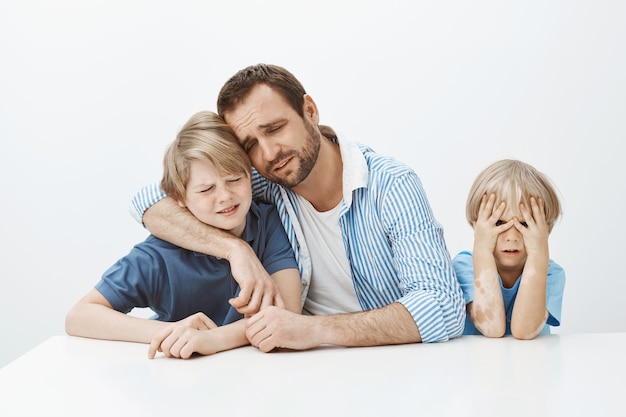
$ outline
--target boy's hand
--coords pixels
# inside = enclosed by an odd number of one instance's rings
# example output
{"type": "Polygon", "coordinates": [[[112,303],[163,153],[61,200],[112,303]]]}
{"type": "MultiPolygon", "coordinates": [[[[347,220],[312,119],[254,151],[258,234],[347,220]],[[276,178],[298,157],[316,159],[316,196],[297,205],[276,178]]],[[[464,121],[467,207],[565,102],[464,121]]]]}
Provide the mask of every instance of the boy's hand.
{"type": "Polygon", "coordinates": [[[173,357],[187,359],[197,350],[199,343],[199,339],[202,333],[200,330],[194,329],[186,326],[182,326],[176,323],[166,328],[154,336],[151,342],[148,353],[149,360],[155,358],[157,351],[163,352],[167,357],[173,357]]]}
{"type": "Polygon", "coordinates": [[[518,231],[522,234],[526,251],[528,255],[535,254],[548,254],[548,248],[549,227],[546,220],[544,205],[542,199],[537,199],[530,197],[531,211],[522,203],[520,203],[520,210],[528,227],[523,226],[516,218],[513,219],[514,225],[518,231]]]}
{"type": "Polygon", "coordinates": [[[184,319],[178,321],[173,324],[183,327],[187,327],[192,328],[198,330],[210,330],[218,327],[213,320],[212,320],[202,312],[198,312],[184,319]]]}
{"type": "Polygon", "coordinates": [[[158,351],[162,352],[169,357],[189,358],[195,352],[195,343],[200,330],[211,330],[218,327],[210,318],[203,313],[199,312],[177,322],[173,323],[154,335],[150,344],[148,354],[149,359],[153,359],[158,351]]]}
{"type": "Polygon", "coordinates": [[[503,232],[514,226],[514,221],[512,220],[497,226],[499,220],[506,208],[506,202],[502,202],[494,209],[496,198],[496,194],[491,194],[488,198],[486,194],[482,197],[477,220],[473,222],[474,234],[474,251],[483,250],[493,253],[495,249],[498,235],[503,232]]]}

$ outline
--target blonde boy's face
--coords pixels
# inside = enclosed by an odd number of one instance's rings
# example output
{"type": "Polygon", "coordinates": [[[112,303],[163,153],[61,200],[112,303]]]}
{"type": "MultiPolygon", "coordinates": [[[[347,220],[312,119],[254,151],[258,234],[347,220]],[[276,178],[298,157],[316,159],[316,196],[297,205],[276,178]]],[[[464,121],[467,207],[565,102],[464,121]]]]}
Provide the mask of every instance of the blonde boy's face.
{"type": "MultiPolygon", "coordinates": [[[[527,255],[522,235],[515,227],[511,227],[498,235],[494,252],[494,257],[499,271],[506,270],[522,270],[527,259],[527,255]]],[[[519,208],[519,204],[507,202],[506,209],[498,221],[497,225],[503,224],[515,217],[523,224],[525,224],[525,220],[519,208]]]]}
{"type": "Polygon", "coordinates": [[[185,202],[179,202],[180,206],[188,208],[194,216],[206,224],[228,231],[236,236],[241,237],[245,227],[247,214],[250,208],[252,198],[251,191],[251,180],[243,173],[237,175],[223,174],[216,170],[214,166],[206,161],[195,160],[190,163],[190,177],[186,187],[185,202]]]}

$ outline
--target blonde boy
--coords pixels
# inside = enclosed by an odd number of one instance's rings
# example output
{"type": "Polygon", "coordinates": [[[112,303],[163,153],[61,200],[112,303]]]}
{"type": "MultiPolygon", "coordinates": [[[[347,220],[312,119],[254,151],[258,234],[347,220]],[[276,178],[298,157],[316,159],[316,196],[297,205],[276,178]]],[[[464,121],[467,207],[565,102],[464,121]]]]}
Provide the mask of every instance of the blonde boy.
{"type": "Polygon", "coordinates": [[[550,333],[549,326],[560,326],[561,305],[565,279],[564,270],[549,258],[548,236],[561,213],[561,207],[555,188],[547,177],[528,164],[515,160],[501,160],[490,165],[478,175],[469,193],[466,209],[467,220],[474,229],[474,244],[472,252],[466,251],[459,253],[452,262],[466,301],[467,315],[464,334],[482,334],[489,337],[500,337],[508,333],[519,339],[531,339],[540,334],[550,333]]]}
{"type": "MultiPolygon", "coordinates": [[[[228,260],[190,251],[161,240],[151,235],[111,267],[93,289],[75,305],[66,317],[66,332],[71,335],[103,339],[150,343],[148,356],[154,358],[158,350],[171,357],[189,358],[193,353],[210,354],[248,344],[245,334],[245,319],[228,302],[237,295],[239,288],[230,271],[228,260]],[[136,307],[150,307],[156,314],[156,320],[133,317],[126,314],[136,307]]],[[[217,114],[205,111],[196,114],[189,120],[165,154],[161,188],[201,221],[247,241],[279,288],[286,308],[300,313],[300,279],[293,253],[273,205],[253,203],[251,193],[251,163],[231,130],[217,114]]]]}

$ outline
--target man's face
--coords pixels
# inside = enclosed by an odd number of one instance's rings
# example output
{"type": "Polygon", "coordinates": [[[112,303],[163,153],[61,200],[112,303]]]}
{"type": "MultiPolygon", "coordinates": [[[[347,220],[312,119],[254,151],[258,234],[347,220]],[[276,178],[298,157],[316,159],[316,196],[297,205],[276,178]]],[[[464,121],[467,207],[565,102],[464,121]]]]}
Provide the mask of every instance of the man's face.
{"type": "Polygon", "coordinates": [[[318,117],[316,108],[312,100],[303,98],[305,113],[303,118],[290,106],[285,99],[265,84],[259,84],[253,88],[247,98],[224,116],[226,121],[234,131],[243,147],[250,157],[252,164],[262,176],[285,187],[295,187],[307,178],[316,163],[319,151],[321,136],[317,127],[318,117]]]}

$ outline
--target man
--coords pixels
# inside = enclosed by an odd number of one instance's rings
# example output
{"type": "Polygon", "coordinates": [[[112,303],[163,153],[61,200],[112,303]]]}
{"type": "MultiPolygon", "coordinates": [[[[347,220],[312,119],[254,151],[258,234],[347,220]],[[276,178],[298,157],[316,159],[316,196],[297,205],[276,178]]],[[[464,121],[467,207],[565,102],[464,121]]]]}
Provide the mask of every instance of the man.
{"type": "MultiPolygon", "coordinates": [[[[246,334],[251,343],[266,352],[276,348],[305,349],[325,344],[359,346],[444,341],[462,334],[465,316],[462,293],[455,277],[441,227],[434,218],[419,178],[411,169],[366,147],[338,137],[329,127],[319,125],[319,113],[315,102],[291,73],[279,66],[260,64],[240,70],[223,86],[218,98],[218,112],[234,131],[256,170],[252,196],[273,202],[277,208],[297,259],[302,277],[303,316],[266,305],[281,302],[270,287],[258,263],[241,244],[201,225],[166,197],[144,213],[143,222],[152,233],[181,246],[229,259],[243,292],[251,284],[241,282],[260,274],[247,307],[251,313],[257,305],[264,307],[249,320],[246,334]]],[[[154,187],[136,196],[134,203],[139,216],[147,206],[141,201],[147,196],[147,205],[163,197],[154,187]]],[[[245,305],[246,300],[235,300],[245,305]]]]}

